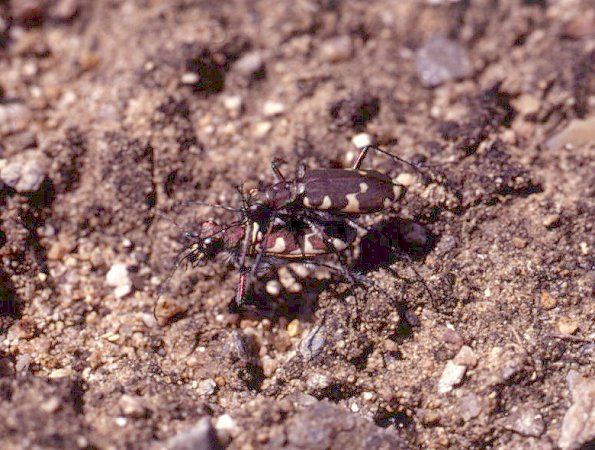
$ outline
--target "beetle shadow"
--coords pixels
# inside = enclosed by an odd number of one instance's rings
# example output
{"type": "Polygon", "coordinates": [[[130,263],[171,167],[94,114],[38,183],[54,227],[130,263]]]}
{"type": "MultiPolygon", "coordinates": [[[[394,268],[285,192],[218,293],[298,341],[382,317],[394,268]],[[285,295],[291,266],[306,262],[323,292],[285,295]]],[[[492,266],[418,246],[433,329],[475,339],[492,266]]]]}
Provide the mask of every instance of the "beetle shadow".
{"type": "Polygon", "coordinates": [[[363,274],[383,268],[387,269],[393,264],[400,261],[405,262],[421,261],[432,251],[436,244],[436,237],[423,225],[413,220],[397,218],[396,220],[384,222],[371,227],[361,241],[358,256],[352,265],[352,269],[363,274]]]}
{"type": "Polygon", "coordinates": [[[267,283],[271,281],[277,281],[277,275],[276,270],[272,270],[264,276],[260,277],[252,283],[243,303],[239,306],[233,298],[229,305],[229,311],[244,318],[255,320],[261,320],[265,318],[276,321],[283,317],[290,321],[296,318],[306,322],[313,320],[318,303],[318,298],[323,291],[333,290],[336,283],[333,279],[318,279],[311,277],[301,277],[293,271],[291,271],[300,287],[298,291],[281,287],[279,295],[272,295],[267,289],[267,283]]]}

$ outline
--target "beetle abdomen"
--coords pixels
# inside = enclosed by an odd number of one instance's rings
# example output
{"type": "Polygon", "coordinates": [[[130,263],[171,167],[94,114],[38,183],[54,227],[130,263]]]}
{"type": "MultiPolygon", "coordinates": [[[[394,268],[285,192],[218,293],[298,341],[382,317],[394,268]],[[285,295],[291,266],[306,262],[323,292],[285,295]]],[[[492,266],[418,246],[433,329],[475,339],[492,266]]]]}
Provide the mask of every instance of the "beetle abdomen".
{"type": "Polygon", "coordinates": [[[324,169],[313,169],[306,172],[303,179],[304,193],[303,203],[304,207],[312,209],[338,211],[351,214],[367,214],[381,211],[400,198],[402,187],[393,183],[390,177],[374,170],[324,169]]]}

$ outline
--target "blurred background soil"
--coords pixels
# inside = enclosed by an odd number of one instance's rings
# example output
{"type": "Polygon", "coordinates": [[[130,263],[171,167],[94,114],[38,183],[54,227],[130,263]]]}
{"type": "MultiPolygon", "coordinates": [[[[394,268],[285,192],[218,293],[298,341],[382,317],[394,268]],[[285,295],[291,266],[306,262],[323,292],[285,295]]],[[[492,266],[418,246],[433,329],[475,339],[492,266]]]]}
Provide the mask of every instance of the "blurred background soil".
{"type": "MultiPolygon", "coordinates": [[[[588,0],[279,1],[269,0],[2,0],[0,6],[0,440],[2,449],[153,449],[226,448],[235,449],[486,448],[561,449],[592,448],[595,433],[593,254],[595,107],[595,3],[588,0]],[[282,298],[263,298],[247,312],[230,309],[239,275],[222,261],[171,275],[183,243],[180,229],[191,230],[210,216],[224,222],[234,217],[219,209],[190,203],[200,201],[237,206],[236,184],[252,187],[272,182],[271,161],[281,157],[285,174],[292,174],[301,162],[310,167],[348,167],[358,153],[354,144],[369,138],[409,161],[422,162],[446,182],[418,179],[393,210],[362,220],[376,231],[349,254],[378,289],[328,282],[282,298]]],[[[380,155],[371,155],[363,164],[396,177],[408,168],[380,155]]]]}

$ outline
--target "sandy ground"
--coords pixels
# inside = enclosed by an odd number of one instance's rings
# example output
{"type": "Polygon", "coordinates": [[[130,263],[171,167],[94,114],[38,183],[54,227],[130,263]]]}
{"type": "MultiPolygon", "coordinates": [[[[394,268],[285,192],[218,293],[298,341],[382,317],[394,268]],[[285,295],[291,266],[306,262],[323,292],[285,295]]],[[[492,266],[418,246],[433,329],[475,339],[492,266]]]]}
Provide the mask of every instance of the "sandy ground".
{"type": "MultiPolygon", "coordinates": [[[[46,0],[0,0],[0,439],[2,449],[179,449],[202,448],[259,449],[462,448],[587,449],[595,438],[593,255],[595,109],[595,5],[591,0],[358,1],[46,0]],[[244,183],[246,189],[273,183],[270,161],[280,157],[284,173],[293,174],[302,163],[311,168],[348,167],[358,152],[351,139],[370,138],[400,157],[422,164],[432,176],[426,178],[383,155],[371,155],[363,164],[394,177],[408,173],[413,182],[402,200],[380,214],[356,219],[371,233],[344,255],[367,282],[356,285],[306,276],[300,292],[256,296],[245,309],[233,308],[238,272],[220,259],[198,268],[173,271],[183,234],[211,216],[223,223],[234,219],[231,213],[192,200],[238,207],[237,184],[244,183]]],[[[273,269],[256,287],[277,276],[273,269]]]]}

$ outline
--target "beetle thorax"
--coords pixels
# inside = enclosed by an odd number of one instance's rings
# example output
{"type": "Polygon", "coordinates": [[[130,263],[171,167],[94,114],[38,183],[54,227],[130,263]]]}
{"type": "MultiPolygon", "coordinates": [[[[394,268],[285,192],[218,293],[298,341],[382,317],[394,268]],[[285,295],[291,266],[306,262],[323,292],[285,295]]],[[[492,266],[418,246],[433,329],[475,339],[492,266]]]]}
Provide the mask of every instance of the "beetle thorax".
{"type": "Polygon", "coordinates": [[[267,188],[264,193],[264,200],[269,207],[276,210],[283,208],[294,202],[300,194],[299,189],[299,183],[293,182],[282,181],[267,188]]]}

